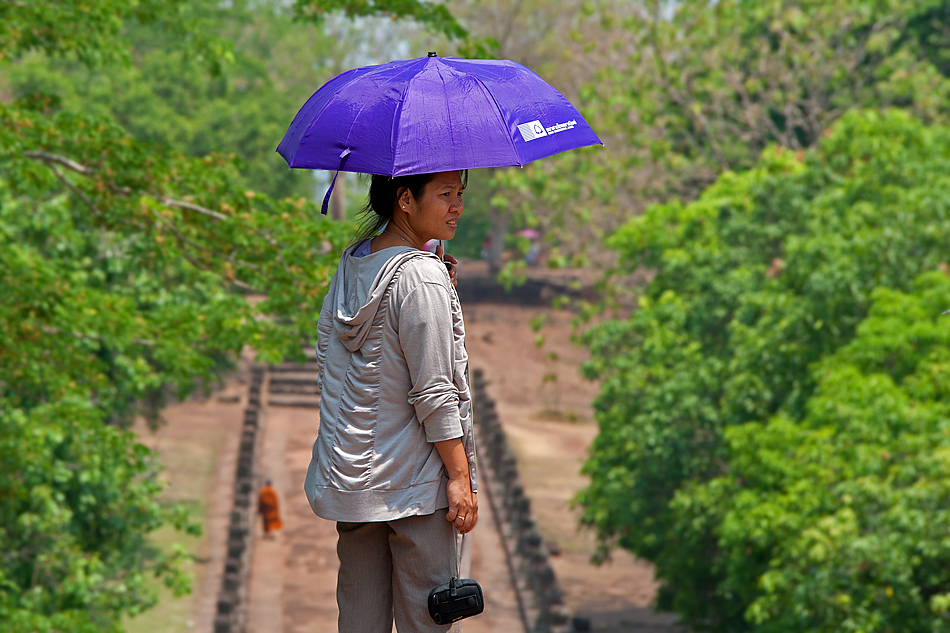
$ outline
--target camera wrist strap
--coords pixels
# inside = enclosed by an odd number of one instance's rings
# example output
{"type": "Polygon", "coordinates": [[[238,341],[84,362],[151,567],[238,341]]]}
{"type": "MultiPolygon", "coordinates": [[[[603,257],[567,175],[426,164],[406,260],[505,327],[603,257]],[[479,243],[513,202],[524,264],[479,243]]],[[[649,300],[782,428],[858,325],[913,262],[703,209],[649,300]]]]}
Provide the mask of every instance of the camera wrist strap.
{"type": "Polygon", "coordinates": [[[461,534],[461,539],[455,538],[456,552],[456,577],[459,578],[462,576],[460,571],[461,565],[462,550],[464,549],[464,545],[465,535],[461,534]]]}

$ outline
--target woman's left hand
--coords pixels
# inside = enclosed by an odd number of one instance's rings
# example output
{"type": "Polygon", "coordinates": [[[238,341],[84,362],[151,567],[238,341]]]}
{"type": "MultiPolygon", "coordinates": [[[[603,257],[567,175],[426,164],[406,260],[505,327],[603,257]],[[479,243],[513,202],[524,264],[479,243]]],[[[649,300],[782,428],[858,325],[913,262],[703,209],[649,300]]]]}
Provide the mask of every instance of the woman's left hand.
{"type": "Polygon", "coordinates": [[[454,257],[450,255],[445,255],[443,245],[440,243],[436,248],[435,254],[441,258],[446,263],[452,285],[457,288],[458,278],[458,260],[454,257]]]}

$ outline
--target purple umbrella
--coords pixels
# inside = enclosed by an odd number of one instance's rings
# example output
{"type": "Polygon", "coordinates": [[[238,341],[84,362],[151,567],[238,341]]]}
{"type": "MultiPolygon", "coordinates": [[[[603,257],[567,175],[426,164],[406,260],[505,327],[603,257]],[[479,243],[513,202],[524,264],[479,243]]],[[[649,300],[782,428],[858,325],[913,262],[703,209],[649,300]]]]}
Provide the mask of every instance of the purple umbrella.
{"type": "Polygon", "coordinates": [[[336,76],[315,92],[298,112],[276,151],[294,168],[323,169],[395,176],[463,169],[523,165],[541,158],[586,145],[603,144],[570,101],[529,69],[512,61],[440,58],[431,52],[428,57],[354,69],[336,76]]]}

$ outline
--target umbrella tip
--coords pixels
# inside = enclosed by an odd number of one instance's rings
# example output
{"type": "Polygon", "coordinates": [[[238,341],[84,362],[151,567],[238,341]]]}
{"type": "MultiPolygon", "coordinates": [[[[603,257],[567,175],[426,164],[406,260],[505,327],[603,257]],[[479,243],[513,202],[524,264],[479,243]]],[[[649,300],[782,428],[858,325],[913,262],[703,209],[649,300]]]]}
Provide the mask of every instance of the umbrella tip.
{"type": "Polygon", "coordinates": [[[428,53],[428,57],[436,57],[438,56],[436,52],[434,51],[429,51],[428,53]]]}

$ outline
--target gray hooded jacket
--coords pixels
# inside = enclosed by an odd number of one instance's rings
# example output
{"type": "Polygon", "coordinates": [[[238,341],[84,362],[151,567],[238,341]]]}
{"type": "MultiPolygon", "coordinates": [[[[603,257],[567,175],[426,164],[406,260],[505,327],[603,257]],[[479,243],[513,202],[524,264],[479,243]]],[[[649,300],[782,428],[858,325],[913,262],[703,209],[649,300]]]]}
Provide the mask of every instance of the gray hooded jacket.
{"type": "Polygon", "coordinates": [[[447,506],[447,472],[433,442],[462,437],[474,491],[477,487],[468,367],[461,307],[444,265],[435,255],[407,247],[393,247],[359,258],[351,256],[356,245],[345,250],[328,291],[319,319],[317,354],[321,392],[320,425],[304,487],[314,513],[326,519],[349,522],[384,521],[432,513],[447,506]]]}

